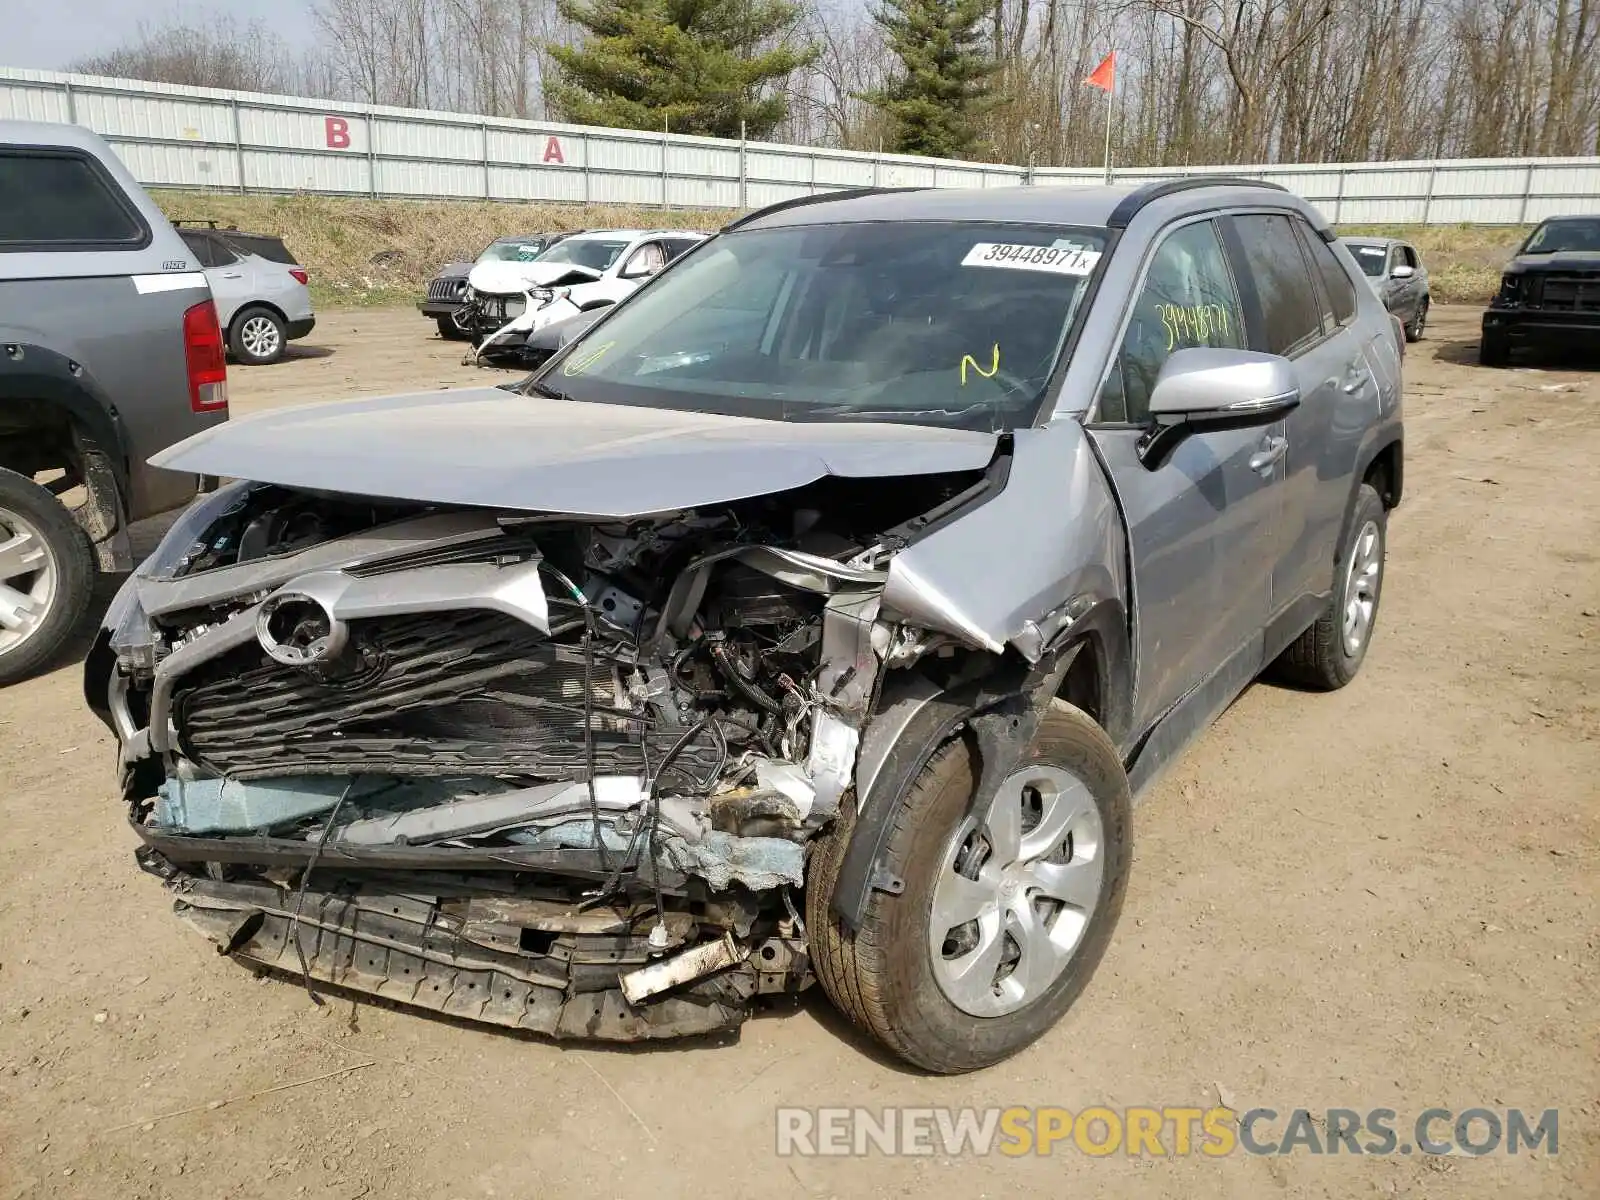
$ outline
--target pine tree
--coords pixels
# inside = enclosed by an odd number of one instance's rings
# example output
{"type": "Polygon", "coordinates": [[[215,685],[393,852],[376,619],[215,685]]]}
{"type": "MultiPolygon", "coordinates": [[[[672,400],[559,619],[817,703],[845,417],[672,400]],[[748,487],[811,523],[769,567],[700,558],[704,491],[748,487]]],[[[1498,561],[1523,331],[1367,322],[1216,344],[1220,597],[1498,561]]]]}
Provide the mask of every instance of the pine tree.
{"type": "Polygon", "coordinates": [[[656,130],[728,138],[740,137],[742,121],[750,138],[766,137],[787,115],[787,100],[771,88],[816,58],[815,47],[789,44],[802,13],[791,0],[556,0],[560,14],[589,32],[582,45],[549,47],[558,72],[546,91],[554,108],[568,121],[599,126],[656,130]]]}
{"type": "Polygon", "coordinates": [[[893,131],[891,148],[896,152],[941,157],[969,157],[978,143],[977,119],[984,110],[996,65],[982,26],[993,10],[993,0],[883,0],[883,6],[871,14],[883,30],[890,50],[900,60],[901,70],[894,82],[880,92],[863,97],[887,115],[893,131]]]}

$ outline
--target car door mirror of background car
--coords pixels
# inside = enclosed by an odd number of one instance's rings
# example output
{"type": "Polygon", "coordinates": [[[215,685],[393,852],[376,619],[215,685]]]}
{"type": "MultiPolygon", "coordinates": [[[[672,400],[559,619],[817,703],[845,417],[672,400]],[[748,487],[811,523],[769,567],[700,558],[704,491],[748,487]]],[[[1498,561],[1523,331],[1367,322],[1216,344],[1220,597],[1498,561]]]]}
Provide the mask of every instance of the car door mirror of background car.
{"type": "Polygon", "coordinates": [[[1163,365],[1151,393],[1149,407],[1151,424],[1138,446],[1140,463],[1152,470],[1161,466],[1183,440],[1196,433],[1270,425],[1281,419],[1300,404],[1300,390],[1293,363],[1281,356],[1234,349],[1190,348],[1175,351],[1163,365]]]}
{"type": "Polygon", "coordinates": [[[1391,273],[1391,278],[1398,280],[1402,280],[1410,278],[1414,276],[1416,272],[1414,267],[1406,264],[1401,264],[1394,267],[1391,273]]]}

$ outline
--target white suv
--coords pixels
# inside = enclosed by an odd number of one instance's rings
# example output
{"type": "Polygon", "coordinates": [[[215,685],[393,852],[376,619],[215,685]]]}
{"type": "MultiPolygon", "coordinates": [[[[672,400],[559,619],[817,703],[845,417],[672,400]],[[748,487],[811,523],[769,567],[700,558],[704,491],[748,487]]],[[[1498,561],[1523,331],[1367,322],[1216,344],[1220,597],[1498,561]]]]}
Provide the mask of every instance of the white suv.
{"type": "Polygon", "coordinates": [[[200,262],[209,283],[232,357],[244,365],[267,365],[280,359],[288,342],[308,336],[315,324],[307,274],[279,237],[220,228],[208,221],[203,228],[175,221],[185,243],[200,262]]]}
{"type": "Polygon", "coordinates": [[[682,230],[602,230],[575,234],[563,239],[531,261],[489,261],[477,263],[469,274],[466,301],[456,315],[456,323],[480,342],[472,357],[521,352],[531,333],[585,311],[606,307],[630,295],[639,285],[707,237],[704,233],[682,230]]]}

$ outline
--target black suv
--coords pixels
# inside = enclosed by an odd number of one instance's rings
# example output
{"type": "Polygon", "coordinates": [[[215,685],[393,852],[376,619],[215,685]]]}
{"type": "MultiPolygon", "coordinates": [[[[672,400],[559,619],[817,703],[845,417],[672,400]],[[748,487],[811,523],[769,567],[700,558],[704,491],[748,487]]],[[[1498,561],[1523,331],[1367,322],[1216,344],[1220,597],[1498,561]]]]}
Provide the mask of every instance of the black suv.
{"type": "Polygon", "coordinates": [[[1575,345],[1600,332],[1600,216],[1553,217],[1542,222],[1520,247],[1503,275],[1501,286],[1484,315],[1479,360],[1485,366],[1508,366],[1512,350],[1526,345],[1547,348],[1575,345]]]}

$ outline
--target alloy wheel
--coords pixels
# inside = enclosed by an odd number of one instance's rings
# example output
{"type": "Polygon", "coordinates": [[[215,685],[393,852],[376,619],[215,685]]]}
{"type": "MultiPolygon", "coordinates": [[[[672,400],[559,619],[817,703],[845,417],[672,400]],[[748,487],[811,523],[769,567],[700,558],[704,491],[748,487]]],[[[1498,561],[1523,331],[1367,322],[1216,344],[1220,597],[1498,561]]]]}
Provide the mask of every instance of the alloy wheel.
{"type": "Polygon", "coordinates": [[[263,359],[272,357],[280,348],[280,335],[276,325],[269,317],[257,316],[248,319],[241,328],[240,339],[247,352],[254,358],[263,359]]]}
{"type": "Polygon", "coordinates": [[[1382,536],[1376,522],[1369,520],[1361,527],[1353,547],[1345,581],[1342,637],[1345,653],[1353,658],[1360,653],[1370,633],[1376,608],[1382,567],[1382,536]]]}
{"type": "Polygon", "coordinates": [[[35,634],[47,617],[58,592],[58,570],[54,555],[40,530],[19,514],[0,507],[0,656],[15,650],[35,634]]]}

